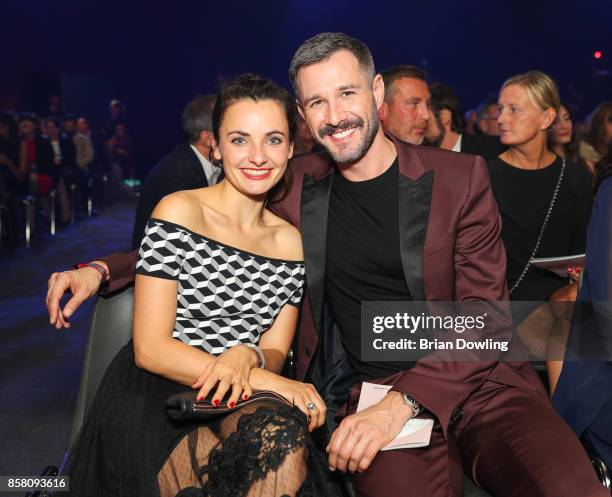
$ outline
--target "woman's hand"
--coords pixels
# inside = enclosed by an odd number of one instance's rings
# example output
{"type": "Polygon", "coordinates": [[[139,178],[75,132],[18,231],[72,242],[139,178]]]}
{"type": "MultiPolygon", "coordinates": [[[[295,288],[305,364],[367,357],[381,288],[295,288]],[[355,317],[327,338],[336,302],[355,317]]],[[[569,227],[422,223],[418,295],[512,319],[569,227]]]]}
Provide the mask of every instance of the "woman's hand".
{"type": "Polygon", "coordinates": [[[227,403],[228,407],[234,407],[241,395],[244,401],[252,395],[252,389],[249,382],[250,369],[257,367],[258,359],[257,353],[252,349],[244,345],[237,345],[225,351],[206,367],[198,379],[192,385],[193,389],[199,388],[197,400],[205,399],[214,386],[218,384],[216,391],[212,399],[212,403],[215,407],[219,405],[231,387],[231,393],[227,403]]]}
{"type": "Polygon", "coordinates": [[[326,405],[313,385],[289,379],[275,374],[274,378],[265,386],[270,390],[280,394],[297,407],[307,416],[309,423],[309,432],[325,424],[326,416],[326,405]]]}
{"type": "Polygon", "coordinates": [[[569,278],[572,283],[578,283],[580,278],[580,275],[582,271],[583,267],[581,266],[568,266],[567,271],[567,272],[569,278]]]}

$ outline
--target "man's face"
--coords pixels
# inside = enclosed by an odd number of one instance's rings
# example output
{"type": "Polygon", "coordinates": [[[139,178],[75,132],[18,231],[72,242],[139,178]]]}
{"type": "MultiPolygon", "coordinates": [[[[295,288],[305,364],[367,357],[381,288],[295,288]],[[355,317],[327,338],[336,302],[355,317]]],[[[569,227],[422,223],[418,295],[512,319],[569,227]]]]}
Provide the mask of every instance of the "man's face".
{"type": "Polygon", "coordinates": [[[495,136],[500,136],[500,131],[498,123],[499,111],[497,104],[492,104],[486,108],[484,113],[481,118],[478,122],[478,126],[484,134],[495,136]]]}
{"type": "Polygon", "coordinates": [[[45,129],[46,133],[52,141],[53,140],[58,140],[60,137],[60,130],[58,126],[52,121],[47,121],[46,124],[45,129]]]}
{"type": "Polygon", "coordinates": [[[418,79],[406,77],[393,81],[390,100],[382,104],[380,115],[383,128],[403,141],[417,145],[421,144],[424,139],[430,117],[430,102],[431,96],[426,82],[418,79]]]}
{"type": "Polygon", "coordinates": [[[73,135],[76,131],[76,121],[72,119],[68,119],[63,121],[63,130],[66,134],[71,135],[73,135]]]}
{"type": "Polygon", "coordinates": [[[84,118],[79,118],[76,123],[76,128],[78,132],[86,134],[89,132],[89,126],[88,121],[84,118]]]}
{"type": "Polygon", "coordinates": [[[341,50],[331,56],[328,60],[303,67],[297,73],[297,84],[300,113],[308,125],[316,141],[326,149],[337,163],[342,164],[356,162],[365,155],[373,142],[379,127],[378,108],[384,93],[384,86],[379,75],[371,83],[368,76],[360,66],[356,58],[349,51],[341,50]]]}

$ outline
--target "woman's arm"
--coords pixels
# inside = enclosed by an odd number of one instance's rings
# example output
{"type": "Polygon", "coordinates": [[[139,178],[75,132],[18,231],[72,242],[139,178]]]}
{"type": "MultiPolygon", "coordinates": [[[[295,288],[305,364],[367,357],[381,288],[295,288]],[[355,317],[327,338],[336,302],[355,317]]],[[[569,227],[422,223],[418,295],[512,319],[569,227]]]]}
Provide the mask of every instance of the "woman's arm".
{"type": "Polygon", "coordinates": [[[135,363],[142,368],[185,385],[191,385],[214,358],[207,353],[172,338],[172,331],[176,320],[177,298],[177,281],[142,275],[138,274],[135,281],[134,324],[133,323],[135,363]]]}
{"type": "Polygon", "coordinates": [[[298,318],[298,308],[287,303],[279,314],[271,328],[262,335],[259,345],[266,358],[266,369],[256,368],[251,369],[249,381],[253,389],[260,390],[271,390],[281,395],[300,409],[309,418],[309,427],[311,431],[325,423],[326,415],[326,407],[325,403],[313,385],[297,381],[279,375],[292,342],[298,318]]]}
{"type": "Polygon", "coordinates": [[[298,308],[287,303],[280,311],[273,324],[261,337],[259,342],[259,346],[265,357],[266,370],[279,374],[283,367],[294,337],[299,313],[298,308]]]}

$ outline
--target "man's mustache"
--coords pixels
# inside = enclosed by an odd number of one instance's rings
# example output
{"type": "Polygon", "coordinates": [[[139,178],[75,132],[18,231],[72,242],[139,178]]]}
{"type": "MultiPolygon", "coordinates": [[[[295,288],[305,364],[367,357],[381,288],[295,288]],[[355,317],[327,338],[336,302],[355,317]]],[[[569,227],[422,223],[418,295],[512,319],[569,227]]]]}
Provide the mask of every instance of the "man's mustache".
{"type": "Polygon", "coordinates": [[[342,121],[337,125],[333,126],[328,124],[320,128],[318,133],[321,139],[328,135],[346,130],[354,127],[363,126],[365,122],[360,118],[356,117],[351,119],[346,119],[342,121]]]}

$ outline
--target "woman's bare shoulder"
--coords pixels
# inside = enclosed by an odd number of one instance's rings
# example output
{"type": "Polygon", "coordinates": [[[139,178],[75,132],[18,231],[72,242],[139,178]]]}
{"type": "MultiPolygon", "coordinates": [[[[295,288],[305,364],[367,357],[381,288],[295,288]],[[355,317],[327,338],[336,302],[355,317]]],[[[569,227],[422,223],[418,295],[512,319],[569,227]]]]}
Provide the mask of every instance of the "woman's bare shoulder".
{"type": "Polygon", "coordinates": [[[185,190],[172,193],[162,198],[153,211],[151,217],[167,221],[190,228],[197,225],[201,222],[202,212],[198,198],[194,191],[185,190]]]}
{"type": "Polygon", "coordinates": [[[267,223],[270,228],[274,230],[274,235],[275,245],[277,245],[280,253],[279,258],[289,260],[303,260],[302,240],[300,231],[294,226],[280,217],[266,210],[267,223]]]}

